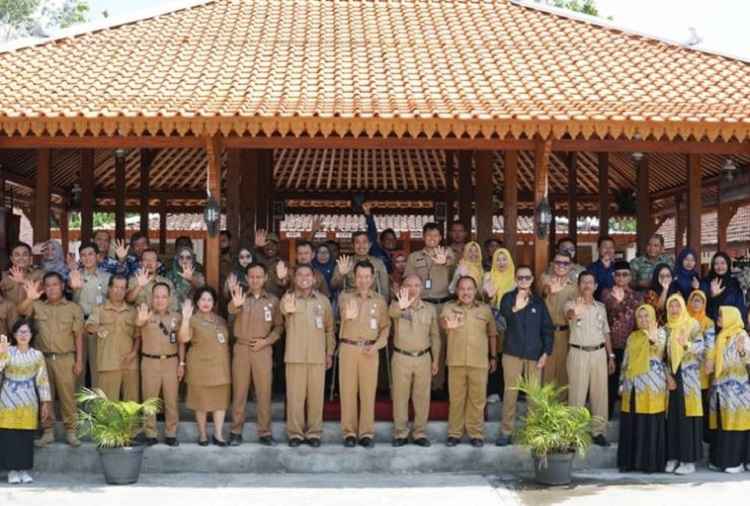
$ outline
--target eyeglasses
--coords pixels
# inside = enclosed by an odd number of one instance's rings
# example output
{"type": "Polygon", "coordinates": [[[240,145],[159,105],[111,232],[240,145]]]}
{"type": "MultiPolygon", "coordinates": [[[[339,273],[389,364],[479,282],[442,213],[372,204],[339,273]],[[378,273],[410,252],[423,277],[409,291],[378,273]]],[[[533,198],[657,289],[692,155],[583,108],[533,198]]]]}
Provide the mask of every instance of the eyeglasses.
{"type": "Polygon", "coordinates": [[[253,257],[250,255],[239,255],[239,258],[242,259],[250,259],[253,257]]]}
{"type": "Polygon", "coordinates": [[[566,267],[572,264],[571,263],[570,261],[561,261],[555,260],[554,263],[556,266],[565,267],[566,267]]]}
{"type": "Polygon", "coordinates": [[[624,271],[622,272],[615,272],[615,277],[628,277],[630,276],[630,272],[628,271],[624,271]]]}
{"type": "Polygon", "coordinates": [[[517,281],[521,282],[522,281],[531,281],[533,277],[534,276],[528,275],[520,275],[516,277],[517,281]]]}
{"type": "Polygon", "coordinates": [[[192,256],[188,255],[180,255],[179,259],[191,260],[192,258],[192,256]]]}

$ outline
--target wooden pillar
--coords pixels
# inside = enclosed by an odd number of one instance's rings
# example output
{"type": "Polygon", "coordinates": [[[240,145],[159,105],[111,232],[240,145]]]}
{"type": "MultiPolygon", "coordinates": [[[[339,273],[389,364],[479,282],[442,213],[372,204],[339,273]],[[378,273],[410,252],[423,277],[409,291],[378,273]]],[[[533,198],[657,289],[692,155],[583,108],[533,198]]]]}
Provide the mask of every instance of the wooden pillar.
{"type": "Polygon", "coordinates": [[[37,167],[35,181],[33,222],[33,241],[35,244],[46,241],[50,238],[50,227],[49,223],[50,203],[50,173],[51,153],[49,149],[41,149],[37,151],[37,167]]]}
{"type": "Polygon", "coordinates": [[[125,211],[126,189],[126,156],[119,156],[115,155],[115,235],[116,239],[124,240],[126,238],[125,229],[125,211]]]}
{"type": "Polygon", "coordinates": [[[552,220],[550,225],[548,247],[549,254],[549,258],[554,258],[555,252],[555,244],[557,240],[557,232],[556,221],[558,214],[556,207],[556,201],[552,199],[549,199],[550,208],[551,212],[552,220]]]}
{"type": "MultiPolygon", "coordinates": [[[[219,137],[208,137],[206,140],[207,170],[207,184],[208,194],[220,203],[222,198],[221,191],[221,145],[219,137]]],[[[207,285],[211,286],[215,289],[219,290],[220,268],[220,255],[219,232],[212,236],[206,232],[205,249],[205,261],[206,279],[207,285]]]]}
{"type": "Polygon", "coordinates": [[[600,235],[609,235],[609,220],[610,216],[609,211],[609,153],[598,153],[598,160],[599,214],[600,231],[600,235]]]}
{"type": "Polygon", "coordinates": [[[729,225],[739,208],[736,204],[722,203],[720,202],[718,209],[718,251],[726,252],[728,244],[728,229],[729,225]]]}
{"type": "MultiPolygon", "coordinates": [[[[551,141],[538,140],[535,145],[534,168],[534,207],[535,211],[547,193],[549,174],[549,158],[551,150],[551,141]]],[[[542,275],[547,267],[549,262],[549,237],[543,239],[534,233],[534,275],[536,280],[537,286],[541,286],[542,275]]]]}
{"type": "Polygon", "coordinates": [[[257,150],[256,154],[257,164],[256,169],[257,173],[256,200],[256,227],[265,229],[270,231],[272,227],[272,218],[270,214],[270,210],[272,199],[272,176],[273,150],[257,150]]]}
{"type": "Polygon", "coordinates": [[[445,167],[446,189],[446,218],[445,222],[441,224],[443,236],[447,237],[450,225],[454,220],[455,214],[454,210],[456,198],[456,188],[455,184],[456,178],[456,155],[454,151],[445,151],[445,167]]]}
{"type": "Polygon", "coordinates": [[[159,204],[159,253],[163,255],[166,254],[167,236],[167,199],[161,197],[159,204]]]}
{"type": "Polygon", "coordinates": [[[686,217],[683,211],[683,196],[680,192],[674,195],[675,219],[675,236],[674,240],[675,244],[675,253],[678,253],[683,246],[683,240],[686,224],[686,217]]]}
{"type": "Polygon", "coordinates": [[[477,240],[482,248],[485,241],[492,236],[493,198],[492,200],[494,187],[492,179],[492,173],[494,153],[493,151],[484,150],[475,152],[476,172],[476,211],[477,233],[477,240]]]}
{"type": "Polygon", "coordinates": [[[241,215],[240,224],[240,230],[241,242],[245,241],[253,246],[255,229],[259,227],[256,220],[258,204],[258,197],[260,193],[258,189],[258,150],[254,149],[243,149],[240,154],[241,172],[241,193],[242,197],[240,205],[240,211],[241,215]]]}
{"type": "Polygon", "coordinates": [[[63,252],[66,258],[69,251],[69,213],[68,208],[66,205],[60,212],[59,221],[60,225],[61,241],[63,252]]]}
{"type": "Polygon", "coordinates": [[[81,151],[81,163],[79,175],[81,190],[81,200],[80,204],[81,218],[81,239],[82,243],[90,242],[93,238],[93,222],[95,202],[95,190],[94,169],[95,153],[93,149],[85,149],[81,151]]]}
{"type": "Polygon", "coordinates": [[[5,187],[5,179],[2,168],[2,164],[0,164],[0,269],[5,270],[8,268],[9,260],[8,256],[11,239],[8,236],[8,215],[12,213],[12,209],[6,208],[5,187]]]}
{"type": "Polygon", "coordinates": [[[227,150],[227,179],[228,184],[227,188],[226,209],[226,229],[232,235],[231,244],[232,257],[235,257],[238,251],[241,235],[240,225],[241,221],[241,189],[242,173],[241,169],[242,151],[237,149],[227,150]]]}
{"type": "Polygon", "coordinates": [[[504,151],[504,155],[503,222],[504,237],[503,242],[506,249],[510,252],[514,259],[517,259],[517,243],[518,191],[518,151],[504,151]]]}
{"type": "Polygon", "coordinates": [[[568,157],[567,161],[568,169],[568,219],[569,223],[568,230],[568,235],[575,244],[577,244],[577,220],[578,216],[577,201],[577,152],[571,152],[568,157]]]}
{"type": "Polygon", "coordinates": [[[472,166],[473,152],[469,151],[460,151],[458,154],[458,170],[459,192],[459,220],[464,226],[470,238],[472,234],[472,221],[474,194],[472,179],[472,166]]]}
{"type": "Polygon", "coordinates": [[[653,221],[651,215],[651,201],[649,184],[650,178],[649,156],[644,154],[642,159],[638,161],[637,172],[637,240],[638,254],[641,255],[645,254],[645,248],[652,233],[653,221]]]}
{"type": "Polygon", "coordinates": [[[150,170],[157,153],[155,150],[141,149],[140,152],[140,231],[148,236],[149,222],[150,179],[150,170]]]}
{"type": "Polygon", "coordinates": [[[691,154],[687,156],[688,182],[688,211],[687,222],[688,226],[687,243],[696,253],[699,259],[701,256],[701,230],[702,208],[702,179],[701,154],[691,154]]]}

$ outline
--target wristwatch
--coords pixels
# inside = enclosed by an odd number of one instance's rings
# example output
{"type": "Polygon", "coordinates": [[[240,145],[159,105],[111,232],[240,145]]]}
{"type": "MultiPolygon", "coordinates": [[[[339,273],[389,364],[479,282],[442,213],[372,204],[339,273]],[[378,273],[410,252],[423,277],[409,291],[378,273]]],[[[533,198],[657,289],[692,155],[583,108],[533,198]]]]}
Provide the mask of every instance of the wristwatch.
{"type": "Polygon", "coordinates": [[[186,362],[182,361],[179,364],[180,367],[184,367],[186,366],[186,362]]]}
{"type": "Polygon", "coordinates": [[[611,359],[615,359],[616,357],[617,356],[613,353],[611,353],[607,356],[611,359]]]}

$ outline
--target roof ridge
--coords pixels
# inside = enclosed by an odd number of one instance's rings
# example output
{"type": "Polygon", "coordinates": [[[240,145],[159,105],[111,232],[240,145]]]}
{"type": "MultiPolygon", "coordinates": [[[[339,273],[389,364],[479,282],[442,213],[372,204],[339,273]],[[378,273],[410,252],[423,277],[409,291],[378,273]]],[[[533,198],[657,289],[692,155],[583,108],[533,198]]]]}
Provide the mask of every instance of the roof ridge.
{"type": "Polygon", "coordinates": [[[685,43],[659,35],[635,29],[620,23],[613,22],[604,18],[590,15],[552,6],[537,0],[507,0],[511,4],[516,6],[538,10],[550,14],[578,21],[589,23],[605,29],[614,30],[643,38],[657,41],[684,49],[741,61],[745,63],[750,63],[750,57],[747,57],[719,50],[704,47],[690,46],[685,43]]]}
{"type": "Polygon", "coordinates": [[[123,14],[109,18],[75,25],[69,28],[56,31],[54,35],[44,38],[26,37],[8,42],[0,45],[0,54],[17,50],[30,48],[44,45],[65,39],[73,38],[142,21],[156,18],[160,16],[194,8],[212,3],[217,0],[172,0],[172,1],[145,8],[128,14],[123,14]]]}

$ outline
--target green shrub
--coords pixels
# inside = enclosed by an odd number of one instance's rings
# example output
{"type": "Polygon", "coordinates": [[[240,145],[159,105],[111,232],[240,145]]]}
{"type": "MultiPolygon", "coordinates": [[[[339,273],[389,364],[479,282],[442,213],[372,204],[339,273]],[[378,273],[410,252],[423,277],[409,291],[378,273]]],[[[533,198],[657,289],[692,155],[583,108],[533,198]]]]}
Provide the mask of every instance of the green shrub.
{"type": "Polygon", "coordinates": [[[99,447],[106,448],[130,447],[135,439],[143,430],[146,417],[155,415],[159,410],[161,401],[157,398],[148,399],[142,403],[127,401],[112,401],[98,388],[93,390],[84,388],[77,395],[77,401],[79,405],[78,422],[78,433],[80,437],[89,436],[99,447]]]}

